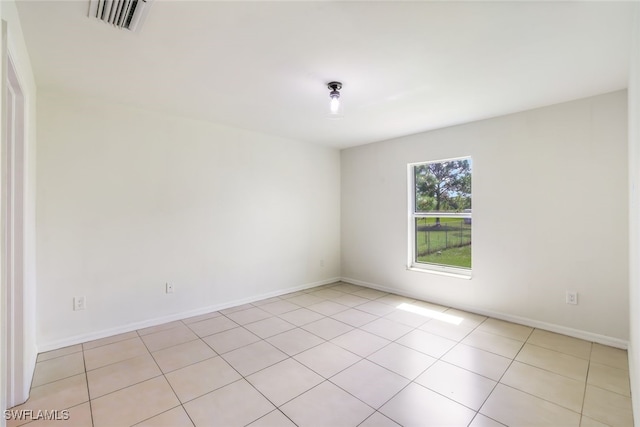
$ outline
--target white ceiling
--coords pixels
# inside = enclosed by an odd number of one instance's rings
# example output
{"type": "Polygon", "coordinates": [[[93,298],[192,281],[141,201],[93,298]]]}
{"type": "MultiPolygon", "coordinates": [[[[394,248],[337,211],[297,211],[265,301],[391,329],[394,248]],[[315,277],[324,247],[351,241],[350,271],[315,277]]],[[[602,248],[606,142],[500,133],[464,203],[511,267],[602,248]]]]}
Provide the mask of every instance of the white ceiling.
{"type": "Polygon", "coordinates": [[[439,2],[363,1],[275,2],[155,0],[140,34],[116,29],[87,16],[89,1],[22,1],[17,5],[39,89],[76,93],[290,138],[342,148],[519,111],[621,89],[627,86],[633,2],[439,2]],[[328,81],[343,81],[344,116],[338,120],[328,119],[328,81]]]}

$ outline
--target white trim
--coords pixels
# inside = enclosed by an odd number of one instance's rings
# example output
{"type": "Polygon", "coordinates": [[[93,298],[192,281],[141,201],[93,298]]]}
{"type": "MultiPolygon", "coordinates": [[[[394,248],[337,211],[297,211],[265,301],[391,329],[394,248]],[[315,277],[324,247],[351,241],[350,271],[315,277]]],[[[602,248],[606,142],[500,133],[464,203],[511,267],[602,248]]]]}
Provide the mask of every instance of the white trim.
{"type": "MultiPolygon", "coordinates": [[[[590,332],[532,319],[494,311],[479,309],[475,307],[457,304],[454,305],[433,300],[429,302],[477,314],[494,318],[548,331],[561,334],[580,339],[622,349],[628,349],[629,345],[629,341],[590,332]]],[[[422,300],[422,297],[417,296],[413,293],[351,278],[342,277],[341,281],[399,295],[422,300]]]]}
{"type": "Polygon", "coordinates": [[[25,239],[27,218],[26,207],[26,172],[27,168],[26,111],[26,98],[12,47],[8,39],[9,35],[7,21],[2,21],[2,135],[2,159],[1,212],[2,230],[0,255],[2,272],[0,281],[5,292],[3,302],[6,341],[3,342],[6,359],[4,368],[7,372],[3,386],[7,394],[5,404],[10,407],[24,402],[28,399],[35,363],[35,356],[31,356],[26,349],[25,317],[31,308],[25,299],[26,252],[25,239]]]}
{"type": "Polygon", "coordinates": [[[70,337],[64,339],[42,343],[38,347],[38,353],[45,352],[98,339],[133,331],[174,321],[181,320],[196,316],[213,312],[286,294],[315,287],[333,283],[340,281],[340,277],[335,277],[315,282],[279,290],[210,306],[138,322],[131,323],[122,326],[70,337]]]}
{"type": "Polygon", "coordinates": [[[454,268],[453,267],[428,264],[430,268],[424,268],[420,267],[420,262],[407,268],[408,271],[413,271],[423,273],[427,273],[434,274],[468,280],[472,280],[472,273],[470,270],[454,268]],[[439,269],[434,267],[441,267],[439,269]]]}

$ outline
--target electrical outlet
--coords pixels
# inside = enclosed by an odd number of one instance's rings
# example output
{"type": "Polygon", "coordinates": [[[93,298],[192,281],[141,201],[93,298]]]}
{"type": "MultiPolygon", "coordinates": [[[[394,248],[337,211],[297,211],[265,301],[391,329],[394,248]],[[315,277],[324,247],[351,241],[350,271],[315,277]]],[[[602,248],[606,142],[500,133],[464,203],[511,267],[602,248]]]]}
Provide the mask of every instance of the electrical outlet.
{"type": "Polygon", "coordinates": [[[567,291],[566,294],[566,302],[567,304],[576,305],[578,304],[578,293],[575,291],[567,291]]]}
{"type": "Polygon", "coordinates": [[[74,305],[74,311],[85,310],[86,306],[86,300],[85,296],[80,296],[78,297],[74,297],[73,301],[74,305]]]}
{"type": "Polygon", "coordinates": [[[167,282],[166,285],[166,292],[167,294],[175,292],[174,291],[174,287],[172,283],[167,282]]]}
{"type": "Polygon", "coordinates": [[[320,259],[320,267],[323,268],[324,268],[324,259],[320,259]]]}

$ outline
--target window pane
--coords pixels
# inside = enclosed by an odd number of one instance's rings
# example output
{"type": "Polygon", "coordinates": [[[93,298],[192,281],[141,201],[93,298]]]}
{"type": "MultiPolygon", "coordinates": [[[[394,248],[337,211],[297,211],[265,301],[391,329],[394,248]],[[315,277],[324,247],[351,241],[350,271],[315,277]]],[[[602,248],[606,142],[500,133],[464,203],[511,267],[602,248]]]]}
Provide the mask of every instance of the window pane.
{"type": "Polygon", "coordinates": [[[459,267],[464,268],[471,268],[471,246],[472,224],[471,218],[440,218],[430,217],[428,218],[415,218],[415,254],[416,262],[459,267]]]}
{"type": "Polygon", "coordinates": [[[471,174],[472,164],[471,159],[461,159],[448,161],[423,164],[414,166],[415,198],[415,206],[416,212],[463,212],[471,209],[471,174]]]}

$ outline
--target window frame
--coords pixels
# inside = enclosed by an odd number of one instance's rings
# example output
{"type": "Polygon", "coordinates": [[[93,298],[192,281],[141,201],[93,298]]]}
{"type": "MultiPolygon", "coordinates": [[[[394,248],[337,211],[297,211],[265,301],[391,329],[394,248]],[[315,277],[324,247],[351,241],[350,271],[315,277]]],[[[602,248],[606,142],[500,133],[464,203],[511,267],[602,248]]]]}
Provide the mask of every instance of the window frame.
{"type": "MultiPolygon", "coordinates": [[[[416,220],[419,218],[451,218],[472,219],[472,212],[439,212],[435,213],[429,212],[416,212],[415,166],[437,163],[443,163],[451,161],[464,160],[470,160],[472,167],[471,172],[472,176],[471,181],[472,184],[471,197],[473,201],[473,165],[472,156],[468,155],[464,156],[437,160],[409,163],[407,166],[408,182],[408,256],[407,269],[409,270],[439,274],[467,279],[471,279],[472,273],[473,262],[471,268],[458,267],[432,263],[418,262],[417,258],[416,235],[416,220]]],[[[472,249],[473,251],[473,237],[472,239],[472,249]]]]}

